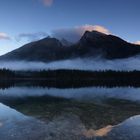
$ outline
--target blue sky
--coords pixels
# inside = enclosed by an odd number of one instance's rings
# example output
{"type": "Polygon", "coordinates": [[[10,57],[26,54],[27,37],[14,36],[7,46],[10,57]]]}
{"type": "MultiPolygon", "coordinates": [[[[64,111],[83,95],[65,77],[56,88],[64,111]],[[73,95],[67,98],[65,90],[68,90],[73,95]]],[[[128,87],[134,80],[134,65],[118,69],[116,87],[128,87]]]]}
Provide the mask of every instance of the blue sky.
{"type": "Polygon", "coordinates": [[[28,42],[39,39],[51,34],[59,36],[70,33],[75,31],[82,33],[87,29],[96,29],[97,27],[101,27],[107,31],[111,33],[119,36],[126,40],[131,42],[135,42],[140,40],[140,0],[1,0],[0,3],[0,55],[19,47],[28,42]]]}

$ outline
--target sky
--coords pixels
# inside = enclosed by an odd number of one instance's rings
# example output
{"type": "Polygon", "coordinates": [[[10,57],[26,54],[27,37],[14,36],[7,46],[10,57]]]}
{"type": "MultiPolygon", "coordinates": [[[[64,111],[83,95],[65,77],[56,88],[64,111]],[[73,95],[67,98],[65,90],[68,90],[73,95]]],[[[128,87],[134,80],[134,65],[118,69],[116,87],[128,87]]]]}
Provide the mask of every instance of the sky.
{"type": "Polygon", "coordinates": [[[29,42],[43,38],[48,36],[48,35],[56,37],[60,39],[65,38],[70,41],[75,41],[76,37],[81,35],[87,30],[95,30],[100,31],[107,34],[113,34],[118,36],[130,42],[140,43],[140,0],[0,0],[0,56],[23,45],[29,42]]]}

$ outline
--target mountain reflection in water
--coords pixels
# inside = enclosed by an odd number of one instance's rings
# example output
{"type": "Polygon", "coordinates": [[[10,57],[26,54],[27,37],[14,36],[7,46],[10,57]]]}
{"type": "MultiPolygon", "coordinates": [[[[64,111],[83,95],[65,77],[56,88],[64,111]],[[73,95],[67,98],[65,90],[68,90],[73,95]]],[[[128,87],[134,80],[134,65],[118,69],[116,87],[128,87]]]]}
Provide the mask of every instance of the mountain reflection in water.
{"type": "Polygon", "coordinates": [[[24,140],[29,139],[35,139],[40,138],[40,140],[51,139],[82,139],[88,139],[92,137],[98,137],[102,140],[111,139],[118,139],[122,137],[125,140],[126,139],[125,135],[127,135],[127,140],[133,137],[133,140],[137,140],[140,135],[138,132],[140,128],[137,126],[140,126],[139,116],[131,118],[130,117],[140,114],[140,88],[121,87],[107,88],[92,87],[82,88],[73,89],[73,88],[66,89],[33,87],[13,87],[9,88],[0,90],[0,139],[6,140],[8,139],[13,140],[20,139],[24,136],[24,140]],[[129,131],[136,132],[129,136],[129,131]],[[20,132],[16,133],[18,129],[20,132]],[[125,131],[127,134],[123,135],[125,131]],[[126,121],[124,120],[129,119],[126,121]]]}

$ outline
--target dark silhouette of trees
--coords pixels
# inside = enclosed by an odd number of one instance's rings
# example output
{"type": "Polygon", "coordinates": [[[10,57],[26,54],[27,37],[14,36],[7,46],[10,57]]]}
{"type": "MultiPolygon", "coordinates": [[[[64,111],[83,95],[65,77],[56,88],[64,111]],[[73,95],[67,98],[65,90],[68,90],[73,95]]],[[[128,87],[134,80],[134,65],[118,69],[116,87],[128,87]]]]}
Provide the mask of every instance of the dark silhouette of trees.
{"type": "Polygon", "coordinates": [[[15,84],[21,85],[26,83],[26,85],[39,86],[43,86],[64,88],[65,87],[77,87],[100,86],[105,86],[109,87],[118,86],[132,86],[139,87],[140,85],[140,71],[114,71],[110,70],[94,71],[74,70],[68,70],[64,69],[56,70],[50,70],[30,71],[14,71],[6,69],[0,69],[0,87],[7,84],[8,82],[8,86],[11,85],[17,85],[15,84]]]}

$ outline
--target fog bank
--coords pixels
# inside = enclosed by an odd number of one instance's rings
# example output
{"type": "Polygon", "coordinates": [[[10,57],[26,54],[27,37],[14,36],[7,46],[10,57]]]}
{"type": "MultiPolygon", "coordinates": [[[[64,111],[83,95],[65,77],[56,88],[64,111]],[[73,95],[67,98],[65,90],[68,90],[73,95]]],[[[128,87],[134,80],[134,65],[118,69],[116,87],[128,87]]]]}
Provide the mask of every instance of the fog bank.
{"type": "Polygon", "coordinates": [[[11,99],[18,98],[37,97],[39,97],[47,95],[54,97],[60,97],[68,99],[73,99],[83,101],[85,101],[97,103],[104,101],[108,99],[120,99],[132,101],[140,103],[140,88],[124,87],[105,88],[95,87],[78,88],[74,89],[73,88],[67,89],[49,88],[31,87],[11,87],[13,88],[6,89],[4,90],[0,89],[0,101],[3,102],[3,100],[8,99],[13,100],[11,99]]]}
{"type": "Polygon", "coordinates": [[[51,69],[51,70],[58,69],[70,69],[87,70],[120,70],[127,71],[136,70],[140,70],[140,56],[135,56],[137,57],[134,57],[123,59],[107,60],[99,58],[94,58],[82,59],[78,58],[78,59],[65,60],[52,62],[48,63],[40,62],[34,62],[18,61],[4,62],[0,62],[0,68],[5,68],[15,70],[37,70],[46,69],[44,70],[51,69]]]}

